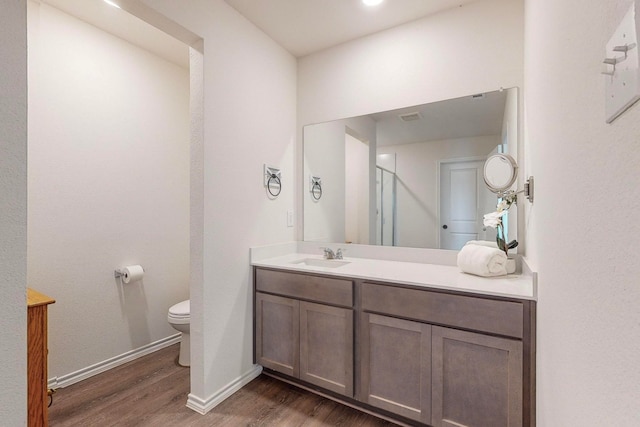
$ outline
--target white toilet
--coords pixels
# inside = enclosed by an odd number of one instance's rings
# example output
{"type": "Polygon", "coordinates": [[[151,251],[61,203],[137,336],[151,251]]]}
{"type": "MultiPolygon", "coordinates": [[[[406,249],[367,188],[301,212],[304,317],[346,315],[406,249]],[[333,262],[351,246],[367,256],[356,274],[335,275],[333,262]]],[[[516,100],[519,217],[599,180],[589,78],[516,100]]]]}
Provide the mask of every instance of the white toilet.
{"type": "Polygon", "coordinates": [[[169,308],[168,315],[168,321],[171,326],[182,333],[181,340],[178,364],[182,366],[190,367],[190,299],[176,304],[169,308]]]}

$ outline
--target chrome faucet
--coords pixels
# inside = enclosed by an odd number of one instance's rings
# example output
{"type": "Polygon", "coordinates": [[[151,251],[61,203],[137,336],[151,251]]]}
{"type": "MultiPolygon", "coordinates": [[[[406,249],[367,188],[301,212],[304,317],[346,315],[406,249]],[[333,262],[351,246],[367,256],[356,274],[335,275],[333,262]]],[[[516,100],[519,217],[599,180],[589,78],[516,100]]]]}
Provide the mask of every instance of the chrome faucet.
{"type": "Polygon", "coordinates": [[[325,250],[324,251],[324,258],[327,259],[335,259],[336,255],[333,251],[332,249],[326,247],[321,249],[325,250]]]}
{"type": "Polygon", "coordinates": [[[329,260],[334,259],[343,259],[343,250],[339,247],[335,253],[332,249],[325,247],[326,248],[322,248],[324,252],[324,258],[329,260]]]}

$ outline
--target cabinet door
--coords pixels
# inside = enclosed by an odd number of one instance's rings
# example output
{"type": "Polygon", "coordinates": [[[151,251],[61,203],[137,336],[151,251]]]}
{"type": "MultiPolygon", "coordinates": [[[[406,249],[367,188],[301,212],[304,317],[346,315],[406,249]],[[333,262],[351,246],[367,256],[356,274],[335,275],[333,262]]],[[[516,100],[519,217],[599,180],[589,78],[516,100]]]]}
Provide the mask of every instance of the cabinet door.
{"type": "Polygon", "coordinates": [[[28,307],[27,338],[27,366],[28,414],[28,426],[48,426],[47,366],[47,305],[28,307]]]}
{"type": "Polygon", "coordinates": [[[353,310],[300,301],[300,379],[338,393],[351,397],[353,396],[353,310]]]}
{"type": "Polygon", "coordinates": [[[522,426],[522,342],[518,341],[434,326],[433,330],[432,401],[432,423],[434,427],[511,427],[522,426]]]}
{"type": "Polygon", "coordinates": [[[425,423],[429,423],[431,419],[431,325],[367,313],[361,313],[361,337],[360,341],[361,373],[360,379],[361,393],[360,399],[369,404],[405,417],[425,423]]]}
{"type": "Polygon", "coordinates": [[[291,299],[256,292],[256,357],[257,363],[267,368],[295,377],[299,376],[299,301],[291,299]]]}

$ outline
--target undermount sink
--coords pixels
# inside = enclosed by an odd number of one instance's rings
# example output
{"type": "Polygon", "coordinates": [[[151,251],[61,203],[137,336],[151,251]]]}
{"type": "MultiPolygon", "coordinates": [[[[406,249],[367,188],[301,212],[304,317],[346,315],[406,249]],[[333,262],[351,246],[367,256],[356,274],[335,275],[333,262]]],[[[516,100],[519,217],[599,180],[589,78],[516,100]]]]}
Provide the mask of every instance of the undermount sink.
{"type": "Polygon", "coordinates": [[[306,259],[297,260],[290,263],[295,264],[302,264],[302,265],[318,267],[337,268],[351,263],[347,261],[335,260],[324,259],[312,258],[304,258],[306,259]]]}

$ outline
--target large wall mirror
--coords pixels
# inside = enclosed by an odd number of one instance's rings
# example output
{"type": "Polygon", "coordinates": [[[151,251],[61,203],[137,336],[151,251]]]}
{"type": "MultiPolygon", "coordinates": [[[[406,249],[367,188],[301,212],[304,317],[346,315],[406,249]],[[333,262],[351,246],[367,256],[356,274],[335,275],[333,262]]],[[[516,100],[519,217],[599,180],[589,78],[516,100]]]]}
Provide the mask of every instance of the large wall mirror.
{"type": "MultiPolygon", "coordinates": [[[[487,189],[483,179],[483,166],[488,156],[497,153],[507,153],[517,159],[518,117],[518,88],[511,88],[395,110],[305,126],[304,131],[304,241],[362,244],[459,250],[468,240],[495,240],[495,230],[483,226],[483,214],[496,210],[496,196],[487,189]],[[317,179],[321,179],[322,195],[318,198],[317,179]]],[[[510,210],[506,223],[509,239],[516,239],[516,207],[510,210]]]]}

